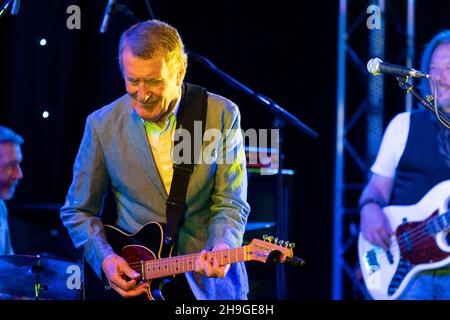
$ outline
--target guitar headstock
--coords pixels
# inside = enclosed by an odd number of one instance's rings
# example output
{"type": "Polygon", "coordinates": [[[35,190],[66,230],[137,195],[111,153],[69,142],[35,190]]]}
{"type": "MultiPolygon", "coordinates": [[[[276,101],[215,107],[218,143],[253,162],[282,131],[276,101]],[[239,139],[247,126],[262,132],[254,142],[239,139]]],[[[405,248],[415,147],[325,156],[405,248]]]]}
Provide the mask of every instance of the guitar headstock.
{"type": "Polygon", "coordinates": [[[265,263],[284,263],[287,258],[293,258],[293,249],[296,245],[293,243],[289,243],[289,241],[280,240],[271,236],[264,235],[263,240],[257,239],[253,239],[247,247],[250,260],[259,261],[265,263]]]}

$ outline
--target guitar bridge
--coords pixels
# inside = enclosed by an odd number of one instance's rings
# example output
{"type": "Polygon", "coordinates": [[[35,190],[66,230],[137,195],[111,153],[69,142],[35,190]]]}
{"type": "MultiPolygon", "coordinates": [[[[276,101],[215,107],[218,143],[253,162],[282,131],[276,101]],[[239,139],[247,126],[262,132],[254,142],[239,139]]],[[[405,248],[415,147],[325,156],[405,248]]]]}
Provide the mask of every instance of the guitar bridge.
{"type": "Polygon", "coordinates": [[[378,260],[376,251],[377,250],[373,249],[365,253],[363,257],[364,265],[365,269],[367,270],[368,274],[372,274],[380,270],[380,264],[378,260]]]}

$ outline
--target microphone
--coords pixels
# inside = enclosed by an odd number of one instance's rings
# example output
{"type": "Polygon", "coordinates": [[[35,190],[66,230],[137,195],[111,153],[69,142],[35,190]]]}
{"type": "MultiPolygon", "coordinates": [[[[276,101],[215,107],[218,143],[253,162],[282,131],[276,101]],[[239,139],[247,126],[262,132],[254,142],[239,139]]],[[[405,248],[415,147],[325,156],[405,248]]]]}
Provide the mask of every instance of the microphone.
{"type": "Polygon", "coordinates": [[[100,29],[100,33],[106,33],[107,30],[109,25],[110,16],[113,12],[113,9],[115,5],[116,0],[109,0],[106,8],[102,23],[100,29]]]}
{"type": "Polygon", "coordinates": [[[21,0],[14,0],[12,5],[11,14],[14,15],[18,15],[19,10],[21,2],[21,0]]]}
{"type": "Polygon", "coordinates": [[[369,60],[367,64],[367,68],[370,73],[374,75],[385,74],[390,74],[396,76],[405,76],[417,78],[429,78],[430,76],[423,72],[417,70],[404,67],[396,65],[383,62],[380,58],[374,58],[369,60]]]}

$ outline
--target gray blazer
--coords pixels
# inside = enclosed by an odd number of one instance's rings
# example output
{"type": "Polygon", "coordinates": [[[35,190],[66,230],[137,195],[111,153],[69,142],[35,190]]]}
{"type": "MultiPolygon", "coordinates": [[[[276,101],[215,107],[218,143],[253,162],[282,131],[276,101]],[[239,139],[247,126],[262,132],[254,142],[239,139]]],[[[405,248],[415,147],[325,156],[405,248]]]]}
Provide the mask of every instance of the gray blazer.
{"type": "Polygon", "coordinates": [[[8,213],[6,205],[4,201],[0,199],[0,255],[10,255],[14,254],[14,253],[10,236],[8,220],[8,213]]]}
{"type": "MultiPolygon", "coordinates": [[[[101,260],[114,251],[106,241],[100,216],[104,195],[111,189],[115,197],[118,210],[116,225],[130,232],[135,233],[145,224],[151,221],[166,222],[165,214],[167,194],[154,161],[143,123],[131,106],[131,101],[129,95],[125,95],[88,116],[84,133],[74,165],[73,180],[67,195],[65,204],[61,209],[61,218],[77,248],[83,247],[86,260],[101,278],[101,260]]],[[[211,164],[196,164],[188,186],[187,199],[187,209],[183,226],[179,232],[178,254],[198,252],[205,248],[210,249],[218,242],[225,242],[231,247],[241,247],[245,226],[250,209],[246,200],[247,194],[247,178],[242,134],[240,130],[240,114],[236,105],[223,97],[208,93],[208,107],[206,125],[206,130],[213,128],[221,132],[227,143],[219,146],[224,152],[224,157],[235,153],[234,162],[221,164],[216,156],[211,164]],[[226,129],[237,129],[232,135],[226,129]]],[[[222,279],[208,278],[193,272],[186,275],[192,290],[197,299],[247,299],[248,281],[244,263],[237,263],[232,265],[226,277],[222,279]]],[[[203,147],[210,143],[204,142],[203,147]]]]}

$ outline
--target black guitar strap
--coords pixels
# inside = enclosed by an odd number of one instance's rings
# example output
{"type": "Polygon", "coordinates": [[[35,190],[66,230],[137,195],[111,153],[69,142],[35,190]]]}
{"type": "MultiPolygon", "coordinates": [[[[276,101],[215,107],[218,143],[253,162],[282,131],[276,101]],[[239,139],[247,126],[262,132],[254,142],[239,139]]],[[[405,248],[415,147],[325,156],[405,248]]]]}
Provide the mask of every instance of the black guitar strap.
{"type": "MultiPolygon", "coordinates": [[[[165,242],[168,244],[174,244],[177,236],[178,228],[182,226],[184,214],[186,210],[186,197],[189,180],[194,168],[194,163],[195,159],[199,159],[201,148],[194,148],[195,144],[195,139],[201,139],[200,146],[203,139],[203,135],[206,122],[207,106],[207,91],[202,87],[187,83],[183,83],[181,99],[179,109],[177,113],[177,130],[174,137],[183,137],[177,131],[182,128],[188,131],[191,139],[190,143],[191,149],[187,164],[183,162],[179,164],[174,163],[173,169],[174,169],[170,192],[166,204],[166,218],[167,220],[165,242]],[[196,124],[201,124],[201,137],[194,137],[194,121],[200,122],[196,124]]],[[[174,148],[183,141],[178,139],[174,144],[174,148]]],[[[181,153],[181,159],[184,159],[181,153]]]]}

